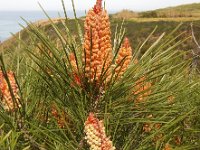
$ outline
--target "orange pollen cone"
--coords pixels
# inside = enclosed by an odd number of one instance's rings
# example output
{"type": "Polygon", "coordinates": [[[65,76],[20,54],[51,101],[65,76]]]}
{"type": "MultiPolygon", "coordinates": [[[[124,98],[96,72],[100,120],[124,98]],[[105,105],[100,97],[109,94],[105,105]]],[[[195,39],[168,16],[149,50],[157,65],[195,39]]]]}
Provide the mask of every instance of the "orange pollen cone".
{"type": "Polygon", "coordinates": [[[19,100],[18,90],[19,92],[19,90],[14,77],[14,73],[10,71],[8,72],[7,73],[8,78],[12,89],[12,91],[14,95],[16,101],[14,101],[11,95],[11,93],[7,82],[2,71],[0,71],[0,86],[1,98],[1,102],[5,110],[9,111],[13,111],[17,108],[21,107],[21,106],[18,100],[19,100]]]}
{"type": "Polygon", "coordinates": [[[85,59],[83,59],[87,61],[85,63],[86,73],[86,77],[93,81],[94,80],[98,81],[100,78],[101,74],[103,74],[103,71],[108,70],[105,76],[108,77],[110,72],[108,68],[111,64],[112,60],[112,54],[111,35],[111,31],[110,26],[109,17],[106,11],[102,9],[102,0],[97,0],[96,4],[93,9],[89,10],[89,12],[87,13],[84,25],[85,32],[84,37],[84,44],[83,46],[85,50],[85,59]]]}
{"type": "Polygon", "coordinates": [[[115,150],[115,147],[114,147],[112,142],[109,137],[106,136],[105,129],[103,122],[104,121],[99,121],[97,117],[96,119],[93,113],[90,113],[85,123],[85,127],[84,130],[86,135],[85,139],[86,139],[88,144],[90,145],[90,149],[97,150],[115,150]]]}
{"type": "Polygon", "coordinates": [[[119,77],[123,75],[123,74],[127,69],[131,61],[132,57],[132,49],[129,42],[128,38],[125,38],[121,47],[118,53],[118,55],[116,59],[116,64],[119,65],[117,69],[116,67],[116,75],[117,73],[119,77]]]}

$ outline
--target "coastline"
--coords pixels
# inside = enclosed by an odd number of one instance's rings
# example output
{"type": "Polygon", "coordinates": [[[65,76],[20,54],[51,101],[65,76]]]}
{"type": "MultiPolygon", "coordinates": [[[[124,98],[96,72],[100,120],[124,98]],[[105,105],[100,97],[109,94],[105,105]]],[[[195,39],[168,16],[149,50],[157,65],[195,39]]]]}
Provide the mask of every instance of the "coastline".
{"type": "MultiPolygon", "coordinates": [[[[46,22],[47,18],[43,12],[41,11],[0,11],[0,41],[2,42],[8,39],[12,36],[11,33],[14,34],[15,34],[21,30],[24,29],[19,25],[25,26],[26,28],[26,24],[24,20],[23,19],[34,23],[36,22],[40,24],[43,22],[44,23],[46,22]]],[[[47,11],[47,13],[51,18],[55,18],[54,22],[55,21],[59,18],[65,17],[62,11],[58,12],[59,11],[47,11]]],[[[77,11],[77,17],[80,17],[85,15],[85,12],[83,11],[77,11]]],[[[73,17],[73,13],[72,11],[68,11],[67,13],[69,18],[75,18],[73,17]]]]}

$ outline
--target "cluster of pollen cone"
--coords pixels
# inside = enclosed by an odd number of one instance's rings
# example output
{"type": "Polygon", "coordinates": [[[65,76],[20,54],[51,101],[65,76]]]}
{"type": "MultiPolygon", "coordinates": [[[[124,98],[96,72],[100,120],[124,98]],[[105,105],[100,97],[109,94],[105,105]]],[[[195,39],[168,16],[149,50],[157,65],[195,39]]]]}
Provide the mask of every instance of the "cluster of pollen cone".
{"type": "Polygon", "coordinates": [[[19,90],[15,80],[13,72],[7,72],[7,76],[10,83],[11,88],[13,93],[13,97],[11,94],[11,91],[10,90],[7,82],[5,78],[5,76],[1,70],[0,73],[0,85],[1,99],[1,103],[3,107],[6,111],[11,111],[15,110],[15,109],[20,107],[19,100],[18,102],[19,98],[18,92],[19,90]]]}
{"type": "MultiPolygon", "coordinates": [[[[85,76],[91,81],[95,81],[99,82],[103,75],[108,82],[113,72],[115,78],[116,77],[119,78],[123,76],[130,64],[132,60],[132,49],[129,42],[128,38],[125,38],[116,56],[115,60],[113,60],[115,56],[113,53],[112,49],[111,36],[111,32],[109,18],[108,14],[106,10],[102,8],[102,0],[97,0],[95,6],[90,10],[88,12],[86,16],[84,27],[85,31],[84,38],[84,43],[83,47],[85,51],[83,55],[83,62],[85,70],[85,76]]],[[[105,128],[103,122],[94,117],[94,113],[90,113],[85,123],[84,129],[86,136],[86,140],[89,145],[91,150],[115,150],[112,141],[106,136],[105,132],[105,128]]],[[[148,90],[151,86],[151,83],[145,83],[145,77],[143,77],[137,82],[137,86],[135,87],[134,94],[139,95],[135,102],[140,102],[144,100],[146,96],[147,96],[152,92],[148,90]]],[[[77,66],[74,54],[72,52],[69,56],[70,58],[74,79],[76,83],[81,84],[80,79],[77,75],[77,66]]],[[[137,60],[134,60],[135,65],[137,62],[137,60]]]]}
{"type": "MultiPolygon", "coordinates": [[[[132,60],[132,49],[129,42],[128,38],[125,38],[122,44],[114,61],[113,60],[115,56],[112,51],[111,32],[109,18],[108,14],[106,10],[102,8],[102,0],[97,0],[95,6],[91,9],[87,13],[84,25],[85,32],[84,37],[84,43],[83,47],[85,51],[83,55],[83,62],[85,70],[85,76],[91,81],[100,81],[103,75],[106,79],[106,81],[109,80],[113,72],[115,77],[119,78],[122,77],[125,72],[129,66],[132,60]]],[[[90,113],[85,123],[84,129],[86,136],[86,140],[89,145],[91,150],[114,150],[115,148],[111,140],[106,136],[103,121],[100,121],[96,118],[95,118],[93,113],[90,113]]],[[[77,68],[75,57],[73,53],[69,55],[71,63],[74,78],[76,83],[80,84],[80,78],[78,79],[76,74],[77,68]]],[[[142,91],[141,87],[144,83],[140,83],[136,88],[137,94],[142,91]]],[[[137,63],[137,60],[134,60],[134,63],[137,63]]],[[[139,99],[143,99],[143,97],[139,97],[139,99]]],[[[137,100],[140,101],[142,100],[137,100]]]]}
{"type": "Polygon", "coordinates": [[[93,113],[90,113],[85,123],[85,127],[84,129],[86,136],[87,143],[90,145],[90,149],[93,150],[115,150],[115,146],[114,148],[112,141],[106,136],[105,132],[105,128],[103,122],[104,121],[100,121],[96,118],[95,117],[93,113]]]}
{"type": "MultiPolygon", "coordinates": [[[[103,73],[106,72],[105,75],[108,79],[111,76],[113,56],[112,50],[111,37],[111,31],[110,26],[109,17],[106,11],[102,7],[102,0],[97,0],[96,5],[88,12],[86,17],[84,26],[85,32],[84,39],[85,59],[85,74],[88,79],[93,80],[99,81],[103,73]]],[[[84,129],[86,136],[87,143],[89,144],[91,150],[115,150],[112,141],[106,136],[105,129],[103,122],[98,120],[93,113],[90,113],[85,123],[84,129]]],[[[116,73],[122,75],[125,71],[130,63],[132,56],[132,50],[129,44],[128,39],[125,39],[125,42],[119,50],[119,54],[116,60],[115,65],[119,66],[121,61],[126,57],[128,58],[124,62],[122,67],[118,67],[122,69],[116,69],[116,73]]]]}
{"type": "MultiPolygon", "coordinates": [[[[97,81],[101,80],[102,74],[108,79],[111,77],[113,66],[117,66],[119,67],[114,70],[116,70],[115,74],[119,74],[120,76],[124,73],[131,61],[132,57],[132,50],[130,46],[129,41],[126,37],[121,47],[115,62],[113,63],[113,59],[114,55],[112,51],[111,32],[110,25],[109,16],[106,10],[102,8],[102,0],[97,0],[96,5],[90,10],[87,13],[84,25],[85,32],[84,37],[84,43],[83,47],[85,51],[83,55],[84,57],[83,61],[85,66],[85,76],[92,81],[94,80],[97,81]],[[123,60],[124,60],[123,63],[119,63],[123,60]]],[[[73,69],[73,71],[77,69],[75,61],[73,54],[70,55],[70,59],[73,69]]]]}

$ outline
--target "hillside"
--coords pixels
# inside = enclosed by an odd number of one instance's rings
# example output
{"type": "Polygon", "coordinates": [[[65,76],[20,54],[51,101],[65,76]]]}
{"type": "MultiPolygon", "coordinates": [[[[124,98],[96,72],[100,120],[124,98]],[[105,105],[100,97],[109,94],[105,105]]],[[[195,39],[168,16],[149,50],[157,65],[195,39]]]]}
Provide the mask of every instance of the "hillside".
{"type": "Polygon", "coordinates": [[[200,3],[195,3],[191,4],[182,5],[175,7],[171,7],[163,9],[160,9],[156,10],[157,13],[159,17],[199,17],[200,15],[200,3]]]}
{"type": "Polygon", "coordinates": [[[114,14],[110,16],[114,18],[125,19],[134,18],[138,18],[139,16],[140,15],[136,12],[128,10],[123,10],[115,14],[114,14]]]}
{"type": "MultiPolygon", "coordinates": [[[[155,27],[157,26],[157,30],[153,36],[150,40],[150,42],[153,42],[159,36],[164,32],[168,33],[172,31],[174,29],[180,24],[180,21],[172,21],[168,20],[168,21],[161,20],[153,21],[149,18],[150,20],[143,21],[133,20],[135,19],[130,20],[126,20],[124,23],[124,28],[125,28],[127,32],[126,36],[130,39],[133,49],[137,49],[140,44],[142,44],[155,27]]],[[[18,44],[16,37],[19,37],[19,33],[17,33],[16,36],[9,39],[0,44],[0,50],[7,50],[11,51],[16,50],[17,47],[19,47],[18,44]]],[[[178,33],[184,33],[182,37],[187,37],[191,36],[190,21],[185,21],[178,31],[178,33]]],[[[56,34],[53,30],[51,26],[52,25],[47,24],[46,26],[40,26],[44,33],[48,35],[50,37],[49,38],[57,40],[56,38],[56,34]]],[[[195,45],[191,39],[190,39],[180,45],[179,49],[191,49],[195,48],[195,45]]],[[[111,22],[111,27],[113,35],[112,34],[112,39],[114,38],[114,34],[115,32],[116,26],[121,24],[123,20],[117,19],[112,19],[111,22]]],[[[76,28],[74,25],[74,20],[69,20],[68,25],[74,36],[77,35],[76,28]]],[[[20,32],[20,37],[23,41],[27,42],[30,40],[25,29],[21,31],[20,32]]],[[[64,30],[62,23],[58,22],[55,24],[62,30],[64,30]]],[[[198,36],[200,33],[199,29],[195,27],[195,34],[198,36]]],[[[200,20],[197,20],[193,22],[198,25],[199,23],[200,25],[200,20]]],[[[80,23],[83,28],[83,20],[80,20],[80,23]]]]}
{"type": "Polygon", "coordinates": [[[154,10],[150,11],[140,12],[136,12],[129,10],[122,10],[122,11],[112,15],[113,18],[123,18],[127,19],[132,18],[170,18],[193,17],[200,17],[200,3],[192,3],[194,4],[189,4],[172,7],[168,7],[168,8],[154,10]]]}

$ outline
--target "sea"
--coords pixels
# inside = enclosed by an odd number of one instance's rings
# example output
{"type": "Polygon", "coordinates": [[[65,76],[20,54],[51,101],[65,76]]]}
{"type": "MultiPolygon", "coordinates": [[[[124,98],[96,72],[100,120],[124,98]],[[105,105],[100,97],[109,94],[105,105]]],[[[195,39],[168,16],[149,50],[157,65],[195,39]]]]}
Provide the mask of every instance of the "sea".
{"type": "MultiPolygon", "coordinates": [[[[21,26],[25,26],[26,28],[26,23],[24,20],[31,22],[34,22],[43,19],[47,19],[46,15],[41,11],[0,11],[0,42],[1,42],[7,39],[12,36],[12,34],[19,32],[23,27],[21,26]]],[[[64,17],[64,13],[61,11],[47,11],[48,16],[52,17],[50,18],[64,17]]],[[[77,17],[80,17],[85,15],[85,11],[77,11],[76,13],[77,17]]],[[[67,15],[70,18],[74,18],[73,12],[68,10],[67,15]]]]}

